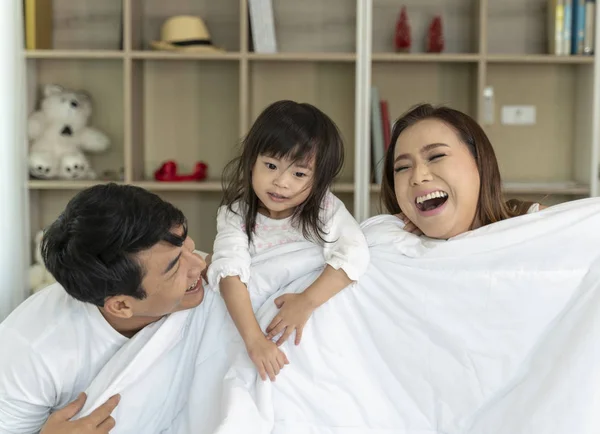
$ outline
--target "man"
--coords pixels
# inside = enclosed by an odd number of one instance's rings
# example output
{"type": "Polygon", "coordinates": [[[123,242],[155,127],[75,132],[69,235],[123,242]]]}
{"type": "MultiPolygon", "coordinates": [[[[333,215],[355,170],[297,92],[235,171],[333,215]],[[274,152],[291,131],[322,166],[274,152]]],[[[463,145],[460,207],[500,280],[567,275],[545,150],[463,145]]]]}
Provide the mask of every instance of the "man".
{"type": "MultiPolygon", "coordinates": [[[[44,262],[58,282],[33,296],[19,306],[0,326],[0,433],[28,433],[40,431],[44,434],[65,433],[108,433],[115,423],[110,414],[118,404],[119,396],[114,396],[88,416],[74,421],[69,420],[84,406],[86,396],[82,394],[107,362],[140,330],[174,312],[194,308],[203,302],[205,296],[201,276],[207,266],[202,257],[195,252],[194,242],[187,234],[186,220],[182,212],[156,195],[137,187],[108,184],[95,186],[78,193],[55,222],[45,232],[42,247],[44,262]]],[[[206,297],[216,297],[211,291],[206,297]]]]}

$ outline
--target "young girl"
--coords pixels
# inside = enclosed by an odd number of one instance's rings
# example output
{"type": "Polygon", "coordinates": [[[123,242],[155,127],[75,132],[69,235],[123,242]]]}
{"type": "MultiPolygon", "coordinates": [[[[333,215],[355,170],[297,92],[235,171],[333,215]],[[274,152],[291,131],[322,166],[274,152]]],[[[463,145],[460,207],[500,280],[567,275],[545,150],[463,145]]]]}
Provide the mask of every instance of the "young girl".
{"type": "MultiPolygon", "coordinates": [[[[244,342],[249,355],[264,381],[268,375],[271,382],[288,361],[285,355],[278,347],[295,331],[295,345],[300,343],[303,327],[314,310],[361,276],[368,266],[369,254],[367,243],[358,224],[345,207],[329,190],[343,164],[344,146],[337,127],[329,117],[312,105],[290,101],[278,101],[266,108],[259,116],[243,142],[241,156],[231,162],[226,169],[224,177],[224,197],[217,216],[217,234],[207,278],[212,287],[220,290],[232,318],[244,342]],[[302,293],[282,295],[275,300],[279,312],[263,333],[254,315],[252,299],[259,294],[249,294],[247,287],[252,256],[272,247],[307,239],[323,247],[325,267],[321,275],[302,293]],[[281,336],[275,344],[271,339],[281,333],[281,336]]],[[[272,293],[280,288],[272,288],[272,293]]]]}

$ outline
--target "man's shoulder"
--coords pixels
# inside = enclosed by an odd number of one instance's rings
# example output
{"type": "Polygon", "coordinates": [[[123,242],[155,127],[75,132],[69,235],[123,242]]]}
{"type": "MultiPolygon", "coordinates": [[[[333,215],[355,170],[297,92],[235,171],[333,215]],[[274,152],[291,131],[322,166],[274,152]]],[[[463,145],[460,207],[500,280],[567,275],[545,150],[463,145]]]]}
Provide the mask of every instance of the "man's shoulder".
{"type": "MultiPolygon", "coordinates": [[[[29,297],[14,310],[0,325],[0,345],[4,345],[3,341],[5,333],[19,337],[22,341],[27,343],[33,348],[49,339],[54,340],[58,334],[63,334],[65,328],[76,329],[79,321],[84,320],[86,313],[84,304],[68,295],[59,283],[55,283],[29,297]]],[[[64,334],[63,339],[69,339],[64,334]]]]}
{"type": "Polygon", "coordinates": [[[4,412],[0,427],[0,432],[28,432],[39,431],[39,427],[44,423],[50,409],[59,407],[71,399],[72,391],[80,371],[78,364],[85,359],[79,356],[82,339],[78,338],[82,327],[86,327],[85,320],[86,311],[85,305],[69,296],[59,284],[53,284],[28,298],[15,309],[0,325],[0,406],[4,412]]]}

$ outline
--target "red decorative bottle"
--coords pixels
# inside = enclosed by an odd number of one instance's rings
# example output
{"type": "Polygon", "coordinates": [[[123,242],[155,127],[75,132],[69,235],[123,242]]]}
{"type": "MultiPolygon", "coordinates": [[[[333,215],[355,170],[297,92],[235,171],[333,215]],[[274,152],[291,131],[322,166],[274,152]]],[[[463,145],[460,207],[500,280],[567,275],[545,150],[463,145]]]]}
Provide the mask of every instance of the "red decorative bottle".
{"type": "Polygon", "coordinates": [[[429,27],[427,38],[427,52],[432,53],[439,53],[443,51],[444,47],[444,40],[442,32],[442,21],[440,16],[433,17],[433,19],[429,27]]]}
{"type": "Polygon", "coordinates": [[[411,42],[410,25],[408,21],[407,11],[405,6],[403,6],[399,15],[398,19],[396,23],[395,40],[395,48],[397,52],[409,52],[411,47],[411,42]]]}

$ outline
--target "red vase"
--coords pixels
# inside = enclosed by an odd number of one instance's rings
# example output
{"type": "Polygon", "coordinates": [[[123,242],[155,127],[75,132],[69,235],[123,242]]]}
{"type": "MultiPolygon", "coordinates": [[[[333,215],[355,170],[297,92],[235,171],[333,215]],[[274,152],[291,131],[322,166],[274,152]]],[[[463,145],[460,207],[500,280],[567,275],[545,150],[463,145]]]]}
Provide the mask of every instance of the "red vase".
{"type": "Polygon", "coordinates": [[[427,38],[427,52],[432,53],[439,53],[443,51],[444,47],[444,40],[442,32],[442,21],[440,16],[433,17],[433,19],[429,27],[427,38]]]}
{"type": "Polygon", "coordinates": [[[396,23],[395,38],[395,48],[397,52],[409,52],[411,47],[411,34],[410,25],[408,21],[407,11],[405,5],[401,9],[398,19],[396,23]]]}

